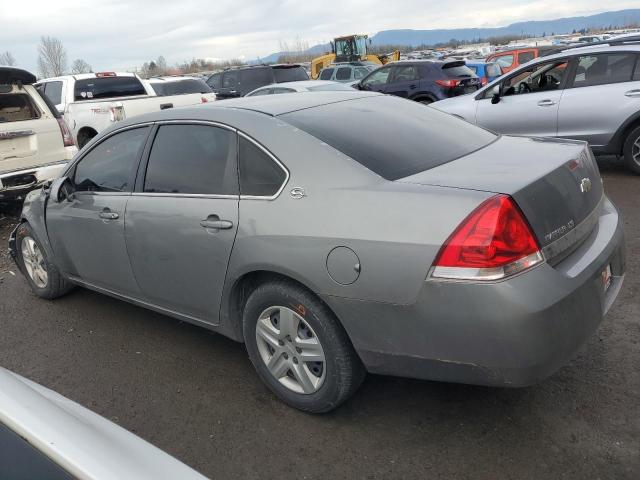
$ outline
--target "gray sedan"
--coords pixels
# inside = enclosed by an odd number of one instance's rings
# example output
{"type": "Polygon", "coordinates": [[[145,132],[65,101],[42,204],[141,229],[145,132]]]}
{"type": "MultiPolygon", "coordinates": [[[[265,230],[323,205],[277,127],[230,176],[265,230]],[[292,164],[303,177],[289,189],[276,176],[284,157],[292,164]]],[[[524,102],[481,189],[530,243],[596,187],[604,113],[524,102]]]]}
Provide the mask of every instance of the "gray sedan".
{"type": "Polygon", "coordinates": [[[96,137],[49,188],[32,192],[25,201],[21,222],[10,238],[10,249],[36,295],[51,300],[80,285],[224,334],[243,343],[260,377],[277,396],[294,407],[313,413],[333,410],[357,389],[366,371],[436,380],[500,386],[523,386],[542,380],[568,361],[595,330],[619,292],[624,276],[623,233],[617,210],[606,197],[593,155],[584,142],[501,137],[434,109],[393,97],[365,92],[319,92],[238,99],[190,109],[167,110],[123,121],[96,137]]]}

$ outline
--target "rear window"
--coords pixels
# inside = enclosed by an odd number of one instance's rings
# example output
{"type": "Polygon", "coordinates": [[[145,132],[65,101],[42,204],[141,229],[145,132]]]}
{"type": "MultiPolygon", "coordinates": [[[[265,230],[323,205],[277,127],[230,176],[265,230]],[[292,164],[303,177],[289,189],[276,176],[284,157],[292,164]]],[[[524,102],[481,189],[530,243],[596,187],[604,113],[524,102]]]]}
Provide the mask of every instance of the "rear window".
{"type": "Polygon", "coordinates": [[[198,93],[211,93],[212,91],[210,87],[202,80],[196,79],[188,79],[184,80],[160,82],[156,83],[151,83],[153,89],[158,96],[165,96],[198,93]]]}
{"type": "Polygon", "coordinates": [[[120,97],[140,95],[146,95],[146,91],[138,78],[134,77],[102,77],[98,78],[81,79],[76,81],[74,89],[74,95],[75,101],[80,101],[116,97],[120,97]]]}
{"type": "MultiPolygon", "coordinates": [[[[248,68],[250,69],[239,70],[239,81],[241,89],[245,94],[257,88],[273,83],[273,76],[270,68],[248,68]]],[[[225,79],[228,77],[228,73],[225,79]]]]}
{"type": "Polygon", "coordinates": [[[309,80],[309,77],[306,72],[304,68],[299,66],[299,67],[273,68],[276,83],[281,83],[285,82],[296,81],[309,80]]]}
{"type": "Polygon", "coordinates": [[[453,62],[443,64],[442,69],[445,75],[449,78],[453,78],[473,76],[474,74],[473,70],[472,70],[462,62],[461,63],[453,62]]]}
{"type": "Polygon", "coordinates": [[[17,94],[0,94],[0,123],[5,123],[32,120],[40,117],[40,114],[29,95],[22,93],[17,94]]]}
{"type": "Polygon", "coordinates": [[[449,162],[484,147],[496,139],[496,135],[450,115],[417,103],[389,96],[378,96],[335,103],[293,112],[280,116],[285,121],[339,150],[373,172],[388,180],[397,180],[449,162]]]}

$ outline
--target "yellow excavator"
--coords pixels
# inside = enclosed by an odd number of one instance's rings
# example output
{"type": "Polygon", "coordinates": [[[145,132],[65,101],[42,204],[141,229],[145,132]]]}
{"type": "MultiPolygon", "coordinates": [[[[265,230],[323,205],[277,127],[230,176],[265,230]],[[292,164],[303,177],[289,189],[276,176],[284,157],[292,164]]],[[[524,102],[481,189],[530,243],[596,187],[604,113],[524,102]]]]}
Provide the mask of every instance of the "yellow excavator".
{"type": "Polygon", "coordinates": [[[392,61],[398,61],[401,53],[397,50],[391,53],[383,55],[368,53],[367,49],[368,43],[368,35],[349,35],[335,38],[331,44],[332,52],[320,56],[315,58],[311,61],[311,79],[317,79],[322,69],[333,63],[360,61],[367,61],[382,65],[392,61]]]}

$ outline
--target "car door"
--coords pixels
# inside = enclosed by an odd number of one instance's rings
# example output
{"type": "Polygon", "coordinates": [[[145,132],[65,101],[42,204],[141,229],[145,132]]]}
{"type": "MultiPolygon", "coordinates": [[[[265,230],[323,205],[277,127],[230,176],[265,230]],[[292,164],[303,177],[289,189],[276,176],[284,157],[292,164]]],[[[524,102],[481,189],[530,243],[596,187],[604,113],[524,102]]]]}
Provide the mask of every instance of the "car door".
{"type": "Polygon", "coordinates": [[[408,98],[412,96],[414,92],[417,92],[420,86],[420,77],[417,65],[403,65],[399,64],[391,67],[391,74],[386,88],[384,91],[389,94],[405,98],[408,98]]]}
{"type": "Polygon", "coordinates": [[[387,83],[390,78],[391,66],[385,66],[376,70],[363,79],[359,86],[360,90],[374,91],[381,92],[385,93],[387,87],[387,83]]]}
{"type": "Polygon", "coordinates": [[[228,262],[237,231],[239,195],[237,161],[237,136],[234,129],[202,122],[159,124],[148,157],[139,174],[135,192],[127,206],[126,229],[126,243],[135,277],[146,300],[156,306],[214,324],[218,323],[218,310],[228,262]]]}
{"type": "Polygon", "coordinates": [[[492,89],[486,90],[483,98],[479,99],[476,114],[476,123],[499,133],[518,135],[537,136],[557,136],[558,110],[564,86],[568,62],[565,58],[550,61],[536,64],[532,66],[520,68],[508,75],[500,84],[501,96],[498,103],[493,102],[492,89]]]}
{"type": "Polygon", "coordinates": [[[637,54],[629,52],[613,52],[609,53],[585,54],[576,57],[570,78],[560,104],[558,119],[558,136],[587,141],[594,147],[606,146],[623,122],[640,110],[640,61],[636,61],[637,54]]]}
{"type": "Polygon", "coordinates": [[[140,293],[133,276],[125,243],[124,234],[126,207],[131,195],[140,158],[151,128],[147,125],[127,128],[116,132],[100,141],[81,157],[67,174],[73,184],[74,192],[70,201],[48,202],[46,214],[48,234],[60,268],[80,280],[111,291],[129,296],[138,297],[140,293]]]}

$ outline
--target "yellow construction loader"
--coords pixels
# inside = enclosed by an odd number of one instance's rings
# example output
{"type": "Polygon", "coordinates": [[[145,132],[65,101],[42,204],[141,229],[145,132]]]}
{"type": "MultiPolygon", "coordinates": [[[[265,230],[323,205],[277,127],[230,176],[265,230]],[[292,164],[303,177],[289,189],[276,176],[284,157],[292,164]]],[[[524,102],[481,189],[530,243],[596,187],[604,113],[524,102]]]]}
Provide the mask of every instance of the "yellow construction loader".
{"type": "Polygon", "coordinates": [[[320,56],[313,59],[311,63],[311,79],[317,79],[322,69],[333,63],[360,61],[368,61],[382,65],[392,61],[398,61],[401,53],[397,50],[391,53],[383,55],[368,53],[367,48],[369,43],[367,35],[349,35],[335,38],[331,44],[332,52],[320,56]]]}

